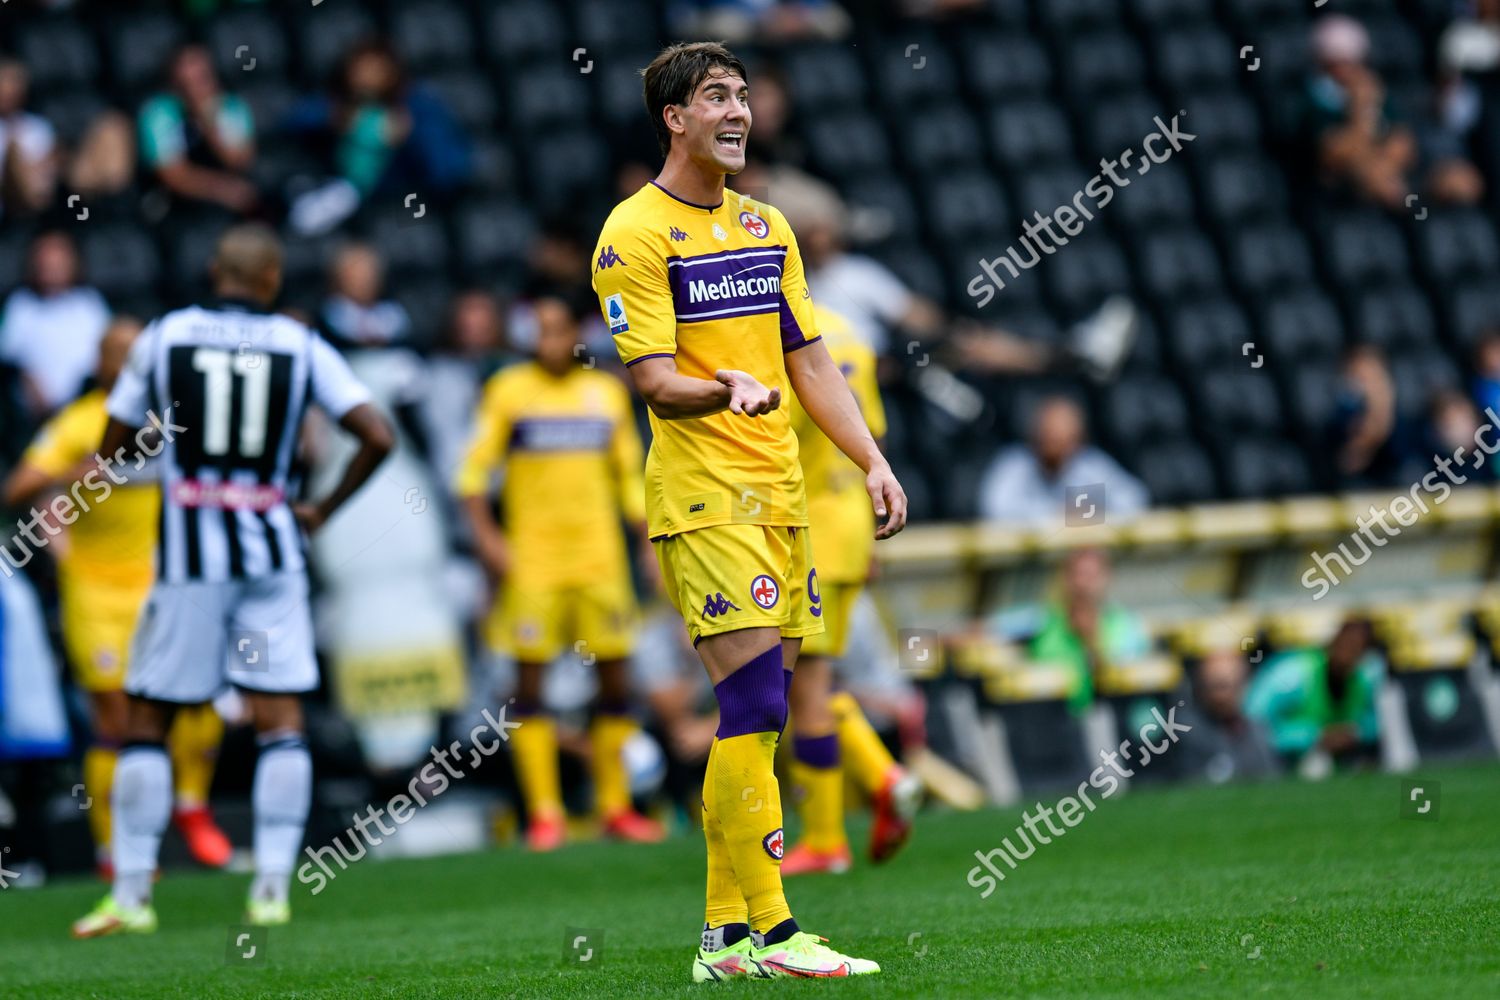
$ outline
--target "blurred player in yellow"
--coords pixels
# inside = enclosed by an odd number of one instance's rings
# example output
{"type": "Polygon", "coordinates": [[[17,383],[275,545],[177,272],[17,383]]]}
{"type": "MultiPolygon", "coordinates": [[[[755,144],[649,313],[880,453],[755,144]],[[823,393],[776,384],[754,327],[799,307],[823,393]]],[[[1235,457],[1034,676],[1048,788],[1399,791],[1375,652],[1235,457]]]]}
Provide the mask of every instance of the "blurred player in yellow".
{"type": "Polygon", "coordinates": [[[666,163],[658,177],[614,208],[597,242],[593,284],[618,352],[650,410],[653,439],[646,470],[646,512],[664,583],[715,686],[721,721],[709,756],[702,794],[708,873],[704,928],[692,975],[696,982],[736,976],[840,977],[880,971],[877,963],[840,954],[799,927],[788,906],[779,876],[785,841],[773,758],[786,720],[787,691],[803,638],[823,631],[808,532],[807,502],[792,424],[780,404],[785,389],[795,391],[812,421],[864,471],[866,495],[881,523],[874,536],[891,536],[905,524],[906,498],[871,436],[847,384],[820,339],[794,234],[779,210],[725,189],[725,177],[743,170],[751,115],[745,66],[721,44],[670,45],[644,71],[644,97],[666,163]]]}
{"type": "MultiPolygon", "coordinates": [[[[137,617],[154,581],[160,497],[156,483],[117,486],[104,501],[83,512],[48,546],[57,560],[62,636],[77,683],[88,693],[93,736],[84,758],[84,781],[89,820],[101,873],[110,878],[111,791],[117,754],[125,735],[126,699],[123,688],[130,645],[137,617]]],[[[121,317],[112,321],[101,342],[95,388],[59,411],[41,430],[5,486],[5,499],[10,504],[45,506],[51,493],[66,491],[92,467],[108,421],[106,398],[141,327],[137,320],[121,317]]],[[[208,796],[224,725],[210,704],[180,711],[168,738],[176,789],[173,819],[196,861],[221,868],[229,863],[233,848],[208,811],[208,796]]]]}
{"type": "MultiPolygon", "coordinates": [[[[832,661],[844,656],[854,607],[870,571],[875,523],[864,487],[864,474],[822,433],[795,397],[788,400],[807,489],[810,528],[824,631],[805,640],[789,695],[793,744],[793,794],[803,826],[803,838],[789,850],[782,864],[782,875],[846,871],[852,863],[844,826],[843,790],[846,771],[870,798],[874,813],[869,854],[876,863],[890,858],[906,841],[922,784],[896,763],[849,692],[833,690],[832,661]]],[[[886,420],[876,381],[876,354],[857,337],[843,318],[819,306],[815,311],[817,326],[831,357],[847,381],[877,443],[885,432],[886,420]]]]}
{"type": "Polygon", "coordinates": [[[564,842],[565,818],[559,782],[556,726],[542,711],[542,678],[547,663],[570,651],[597,665],[600,692],[590,736],[596,809],[607,835],[627,841],[654,842],[665,836],[661,825],[632,810],[623,747],[639,728],[630,711],[627,664],[639,620],[621,523],[626,521],[646,546],[641,446],[627,388],[611,375],[582,366],[578,357],[580,308],[552,296],[534,303],[537,339],[535,360],[501,370],[485,385],[474,441],[456,476],[455,488],[464,503],[480,558],[497,585],[497,598],[487,629],[487,640],[518,660],[519,680],[512,717],[523,723],[509,735],[528,818],[527,842],[532,850],[552,850],[564,842]],[[490,503],[491,478],[503,469],[503,530],[495,522],[490,503]]]}

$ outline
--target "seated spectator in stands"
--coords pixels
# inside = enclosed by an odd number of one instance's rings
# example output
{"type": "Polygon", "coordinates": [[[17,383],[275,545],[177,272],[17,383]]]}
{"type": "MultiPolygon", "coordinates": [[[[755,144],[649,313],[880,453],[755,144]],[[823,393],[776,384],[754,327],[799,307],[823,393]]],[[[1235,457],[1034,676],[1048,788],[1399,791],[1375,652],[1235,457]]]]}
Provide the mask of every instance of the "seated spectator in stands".
{"type": "Polygon", "coordinates": [[[440,482],[450,483],[470,439],[483,383],[508,360],[503,314],[497,298],[485,290],[471,290],[459,293],[451,303],[447,321],[425,366],[422,418],[433,467],[440,482]]]}
{"type": "MultiPolygon", "coordinates": [[[[1462,465],[1455,464],[1455,471],[1465,476],[1468,482],[1493,484],[1498,478],[1496,462],[1476,453],[1476,436],[1485,422],[1492,422],[1490,417],[1482,418],[1470,400],[1457,389],[1445,388],[1434,392],[1424,430],[1425,449],[1414,456],[1413,466],[1403,478],[1415,482],[1431,468],[1436,458],[1450,458],[1456,454],[1461,456],[1462,465]]],[[[1490,430],[1481,436],[1486,445],[1500,437],[1500,430],[1490,430]]]]}
{"type": "Polygon", "coordinates": [[[142,161],[176,204],[212,204],[238,216],[253,210],[259,198],[257,188],[247,177],[255,157],[255,128],[249,105],[240,98],[224,92],[207,49],[194,43],[179,48],[168,65],[168,90],[149,98],[139,112],[139,142],[142,161]]]}
{"type": "Polygon", "coordinates": [[[1500,327],[1486,330],[1480,337],[1474,349],[1474,366],[1475,374],[1472,386],[1472,395],[1475,406],[1486,412],[1485,419],[1500,425],[1500,327]]]}
{"type": "MultiPolygon", "coordinates": [[[[909,359],[919,349],[924,357],[952,334],[956,363],[971,371],[1014,374],[1075,373],[1083,371],[1103,380],[1112,377],[1127,355],[1138,325],[1137,310],[1126,301],[1116,298],[1068,332],[1068,344],[1056,346],[1028,340],[998,328],[949,318],[938,304],[914,292],[885,265],[871,257],[847,250],[849,211],[832,187],[799,171],[777,170],[760,181],[796,232],[810,290],[816,302],[846,318],[858,336],[878,353],[909,359]]],[[[736,183],[736,190],[751,190],[753,181],[748,188],[736,183]]]]}
{"type": "Polygon", "coordinates": [[[1449,128],[1464,135],[1474,146],[1487,175],[1493,177],[1500,171],[1500,88],[1496,75],[1500,68],[1500,0],[1471,0],[1459,13],[1443,32],[1437,46],[1440,81],[1439,105],[1441,118],[1449,128]]]}
{"type": "Polygon", "coordinates": [[[410,318],[403,306],[393,300],[383,298],[385,279],[384,263],[373,247],[362,243],[349,243],[339,249],[330,268],[330,291],[320,311],[320,327],[331,342],[342,349],[357,347],[385,347],[403,343],[410,338],[410,318]]]}
{"type": "Polygon", "coordinates": [[[1243,652],[1232,649],[1217,649],[1206,654],[1193,672],[1192,699],[1183,711],[1183,724],[1191,726],[1193,737],[1183,742],[1181,751],[1191,772],[1213,783],[1222,783],[1234,779],[1271,777],[1280,771],[1280,762],[1273,751],[1265,725],[1243,713],[1249,672],[1243,652]]]}
{"type": "MultiPolygon", "coordinates": [[[[753,117],[754,143],[747,147],[746,154],[747,161],[764,164],[801,168],[805,165],[806,154],[801,141],[786,128],[793,108],[784,75],[776,67],[766,66],[755,70],[751,102],[753,117]]],[[[754,195],[746,189],[735,186],[735,190],[754,195]]],[[[768,194],[763,193],[759,196],[775,203],[768,194]]]]}
{"type": "Polygon", "coordinates": [[[1030,445],[1014,444],[1001,449],[984,473],[979,486],[978,508],[982,517],[993,522],[1036,527],[1064,526],[1069,487],[1095,487],[1098,494],[1087,501],[1104,506],[1105,518],[1124,518],[1146,509],[1150,501],[1145,486],[1103,451],[1086,443],[1084,413],[1078,404],[1066,396],[1044,398],[1032,416],[1030,445]]]}
{"type": "Polygon", "coordinates": [[[33,214],[43,210],[51,203],[56,186],[59,155],[54,130],[46,119],[25,110],[30,76],[22,63],[9,58],[0,58],[0,210],[9,216],[33,214]]]}
{"type": "Polygon", "coordinates": [[[467,182],[472,168],[470,142],[440,98],[422,85],[410,83],[394,51],[383,41],[368,41],[358,45],[346,56],[332,94],[305,98],[292,109],[282,126],[289,136],[321,156],[332,181],[293,200],[290,221],[297,231],[308,234],[326,232],[337,226],[372,195],[416,191],[429,200],[450,194],[467,182]]]}
{"type": "Polygon", "coordinates": [[[1399,478],[1405,453],[1407,432],[1398,415],[1394,383],[1382,352],[1372,345],[1357,345],[1346,351],[1339,385],[1327,432],[1329,450],[1336,455],[1337,485],[1344,488],[1361,488],[1393,484],[1399,478]]]}
{"type": "Polygon", "coordinates": [[[26,283],[9,294],[0,313],[0,359],[16,366],[22,373],[27,406],[33,419],[40,419],[75,397],[93,371],[100,343],[110,317],[110,310],[100,292],[82,283],[79,253],[71,236],[60,230],[47,230],[34,237],[29,248],[26,283]]]}
{"type": "Polygon", "coordinates": [[[1473,124],[1472,115],[1465,128],[1463,108],[1445,98],[1452,96],[1439,89],[1432,119],[1418,122],[1417,132],[1403,122],[1379,75],[1366,62],[1371,42],[1364,26],[1346,15],[1330,15],[1319,20],[1313,31],[1313,51],[1319,67],[1306,88],[1303,101],[1303,127],[1314,148],[1319,167],[1328,181],[1349,187],[1357,196],[1393,210],[1405,210],[1407,199],[1416,186],[1413,175],[1422,177],[1426,190],[1438,201],[1470,204],[1483,195],[1483,180],[1468,158],[1465,136],[1473,124]]]}
{"type": "Polygon", "coordinates": [[[1345,620],[1326,647],[1291,650],[1271,656],[1254,678],[1245,702],[1245,713],[1268,727],[1274,749],[1307,776],[1326,774],[1328,758],[1341,762],[1374,756],[1380,736],[1376,700],[1384,671],[1369,622],[1358,619],[1345,620]]]}
{"type": "Polygon", "coordinates": [[[1108,553],[1101,549],[1089,548],[1070,551],[1061,565],[1057,597],[1044,605],[1001,612],[990,626],[1003,639],[1021,645],[1030,661],[1068,670],[1076,677],[1068,703],[1075,713],[1081,713],[1093,703],[1097,676],[1103,668],[1124,666],[1149,654],[1153,648],[1150,634],[1141,617],[1109,598],[1111,575],[1108,553]]]}
{"type": "Polygon", "coordinates": [[[679,36],[720,39],[729,44],[757,41],[768,42],[786,42],[805,39],[837,40],[847,35],[853,25],[849,14],[833,0],[673,0],[668,9],[668,16],[674,33],[679,36]]]}

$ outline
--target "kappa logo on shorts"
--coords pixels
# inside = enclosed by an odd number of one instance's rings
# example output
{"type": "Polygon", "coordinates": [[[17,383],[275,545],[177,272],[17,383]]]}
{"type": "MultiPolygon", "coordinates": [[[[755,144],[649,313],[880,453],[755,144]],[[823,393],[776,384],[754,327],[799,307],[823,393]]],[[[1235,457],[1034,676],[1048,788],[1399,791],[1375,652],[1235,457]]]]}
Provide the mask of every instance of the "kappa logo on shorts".
{"type": "Polygon", "coordinates": [[[703,617],[712,618],[726,614],[729,610],[740,611],[739,607],[729,600],[721,593],[713,595],[706,595],[705,605],[703,611],[703,617]]]}
{"type": "Polygon", "coordinates": [[[751,595],[756,604],[763,609],[768,610],[775,606],[779,598],[779,587],[773,578],[765,574],[760,574],[751,581],[750,590],[751,595]]]}
{"type": "Polygon", "coordinates": [[[782,828],[777,828],[765,836],[762,842],[763,848],[772,859],[779,861],[783,860],[784,850],[784,834],[782,828]]]}

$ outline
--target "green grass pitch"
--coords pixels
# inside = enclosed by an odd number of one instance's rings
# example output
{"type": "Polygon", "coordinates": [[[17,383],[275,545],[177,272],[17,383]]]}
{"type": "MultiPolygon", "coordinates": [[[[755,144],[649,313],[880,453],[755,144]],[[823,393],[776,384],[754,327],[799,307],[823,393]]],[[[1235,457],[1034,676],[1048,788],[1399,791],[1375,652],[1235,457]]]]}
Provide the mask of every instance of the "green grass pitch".
{"type": "Polygon", "coordinates": [[[687,833],[654,848],[588,843],[542,858],[507,849],[474,856],[355,864],[315,899],[295,885],[293,925],[272,930],[256,962],[230,964],[227,958],[246,883],[244,876],[172,873],[156,890],[162,929],[154,936],[72,942],[66,928],[102,891],[94,881],[70,881],[36,892],[0,891],[0,997],[267,997],[645,997],[823,991],[846,996],[1035,997],[1500,997],[1500,768],[1488,765],[1423,772],[1441,783],[1437,818],[1400,817],[1401,778],[1369,773],[1324,783],[1139,791],[1108,801],[1060,840],[1038,849],[986,900],[964,882],[976,850],[989,850],[1018,823],[1019,811],[926,815],[908,852],[883,869],[860,863],[849,875],[791,880],[789,897],[802,925],[885,967],[881,975],[839,982],[745,981],[694,986],[688,978],[701,912],[702,842],[687,833]],[[570,929],[603,932],[590,962],[563,964],[570,929]]]}

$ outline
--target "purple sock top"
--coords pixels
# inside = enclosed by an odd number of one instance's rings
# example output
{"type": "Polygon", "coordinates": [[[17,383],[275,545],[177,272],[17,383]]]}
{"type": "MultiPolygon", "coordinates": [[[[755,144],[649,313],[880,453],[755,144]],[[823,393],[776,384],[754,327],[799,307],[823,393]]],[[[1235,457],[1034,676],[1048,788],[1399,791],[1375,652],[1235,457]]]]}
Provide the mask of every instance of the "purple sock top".
{"type": "Polygon", "coordinates": [[[780,643],[778,643],[739,668],[714,686],[721,714],[717,735],[721,739],[761,732],[780,732],[786,713],[786,700],[780,643]]]}
{"type": "Polygon", "coordinates": [[[794,756],[797,761],[810,767],[822,769],[837,768],[840,760],[838,738],[835,733],[823,736],[811,737],[794,737],[793,746],[794,756]]]}

